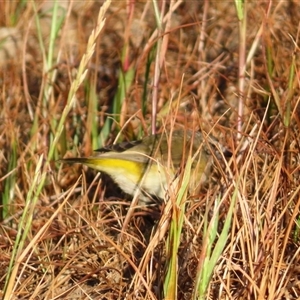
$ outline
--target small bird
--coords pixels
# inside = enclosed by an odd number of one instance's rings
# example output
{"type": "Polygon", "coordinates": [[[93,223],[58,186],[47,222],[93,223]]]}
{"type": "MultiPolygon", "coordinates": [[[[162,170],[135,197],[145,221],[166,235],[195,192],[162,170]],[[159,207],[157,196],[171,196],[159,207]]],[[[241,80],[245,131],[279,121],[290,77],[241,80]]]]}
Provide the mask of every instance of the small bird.
{"type": "Polygon", "coordinates": [[[153,199],[159,199],[161,202],[167,196],[168,187],[176,181],[179,173],[185,165],[188,156],[193,157],[189,187],[189,191],[196,191],[207,178],[209,174],[214,156],[220,156],[217,154],[213,155],[212,153],[222,153],[226,156],[230,155],[229,151],[220,145],[217,140],[209,136],[203,137],[202,133],[198,131],[194,132],[190,130],[178,130],[171,133],[165,132],[159,134],[147,136],[140,140],[115,144],[96,150],[93,156],[82,158],[66,158],[59,160],[64,163],[79,163],[107,174],[115,181],[124,192],[132,196],[139,192],[139,202],[141,205],[150,203],[153,199]]]}

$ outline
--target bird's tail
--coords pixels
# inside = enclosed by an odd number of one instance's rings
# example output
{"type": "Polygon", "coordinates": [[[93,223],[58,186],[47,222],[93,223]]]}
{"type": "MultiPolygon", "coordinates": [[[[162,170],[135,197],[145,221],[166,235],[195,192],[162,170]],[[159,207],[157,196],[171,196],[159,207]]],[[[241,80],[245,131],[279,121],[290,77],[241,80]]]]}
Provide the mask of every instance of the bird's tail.
{"type": "Polygon", "coordinates": [[[82,164],[86,164],[90,161],[89,160],[88,158],[83,158],[77,157],[79,158],[73,157],[71,158],[66,158],[57,160],[62,163],[71,164],[77,164],[75,163],[82,164]]]}

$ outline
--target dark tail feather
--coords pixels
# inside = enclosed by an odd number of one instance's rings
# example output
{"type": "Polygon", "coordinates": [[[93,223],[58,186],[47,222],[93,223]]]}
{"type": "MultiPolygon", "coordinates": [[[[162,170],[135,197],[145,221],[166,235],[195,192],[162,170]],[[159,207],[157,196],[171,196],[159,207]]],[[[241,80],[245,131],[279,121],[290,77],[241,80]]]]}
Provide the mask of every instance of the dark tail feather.
{"type": "Polygon", "coordinates": [[[77,164],[75,163],[81,164],[85,164],[89,161],[88,160],[87,158],[78,158],[72,157],[74,158],[69,158],[59,159],[58,162],[69,164],[77,164]]]}

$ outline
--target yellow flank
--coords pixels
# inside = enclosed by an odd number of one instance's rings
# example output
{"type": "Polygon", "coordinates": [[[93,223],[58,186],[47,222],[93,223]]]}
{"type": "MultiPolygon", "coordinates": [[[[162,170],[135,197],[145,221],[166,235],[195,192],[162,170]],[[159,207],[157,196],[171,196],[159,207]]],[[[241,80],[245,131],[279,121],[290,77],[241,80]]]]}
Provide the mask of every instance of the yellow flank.
{"type": "Polygon", "coordinates": [[[102,157],[95,158],[91,157],[89,158],[83,158],[85,165],[106,173],[128,194],[133,195],[137,189],[149,195],[148,196],[140,195],[140,199],[145,202],[146,202],[150,194],[159,198],[163,199],[167,188],[166,170],[163,167],[159,169],[157,163],[153,162],[148,164],[127,160],[114,158],[102,157]]]}
{"type": "Polygon", "coordinates": [[[143,174],[142,173],[145,167],[144,165],[134,161],[131,161],[122,159],[110,158],[106,157],[100,158],[102,157],[98,157],[96,158],[88,158],[86,164],[86,165],[90,167],[106,173],[110,175],[111,176],[115,177],[114,174],[118,175],[120,174],[124,174],[129,179],[135,182],[138,182],[143,174]]]}

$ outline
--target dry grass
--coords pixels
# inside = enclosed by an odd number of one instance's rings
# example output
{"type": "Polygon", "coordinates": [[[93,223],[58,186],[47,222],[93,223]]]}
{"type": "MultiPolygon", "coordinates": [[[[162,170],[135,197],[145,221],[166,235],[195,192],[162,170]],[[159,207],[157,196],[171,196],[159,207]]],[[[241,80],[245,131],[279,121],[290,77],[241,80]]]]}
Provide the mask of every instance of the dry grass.
{"type": "Polygon", "coordinates": [[[239,22],[233,1],[203,1],[159,3],[156,13],[152,2],[134,3],[114,1],[105,14],[105,25],[98,38],[91,35],[96,26],[101,3],[97,1],[31,1],[5,1],[0,3],[1,20],[0,27],[0,176],[1,213],[0,234],[0,287],[2,299],[164,299],[300,299],[299,201],[299,30],[300,8],[297,1],[259,2],[247,3],[245,23],[239,22]],[[122,129],[122,139],[132,139],[140,136],[143,131],[151,132],[151,114],[157,129],[180,127],[199,128],[215,136],[234,153],[230,160],[215,158],[215,171],[199,196],[182,194],[181,202],[175,194],[165,207],[152,207],[135,210],[130,219],[126,218],[130,203],[109,180],[92,171],[74,166],[62,166],[55,161],[65,155],[89,155],[92,150],[112,141],[122,129]],[[228,235],[226,229],[226,216],[229,220],[228,235]],[[206,273],[210,266],[213,274],[206,273]],[[93,48],[93,37],[97,42],[93,48]]]}

